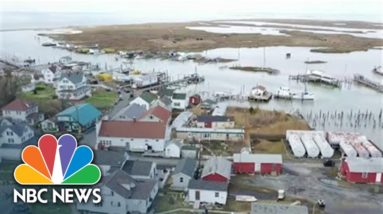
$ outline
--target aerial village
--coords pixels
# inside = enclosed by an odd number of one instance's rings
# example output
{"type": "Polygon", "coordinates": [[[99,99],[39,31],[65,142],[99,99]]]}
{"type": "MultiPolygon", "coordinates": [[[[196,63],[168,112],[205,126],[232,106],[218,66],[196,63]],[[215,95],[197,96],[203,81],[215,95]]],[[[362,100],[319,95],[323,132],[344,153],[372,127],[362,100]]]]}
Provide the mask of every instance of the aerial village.
{"type": "MultiPolygon", "coordinates": [[[[351,191],[360,188],[382,187],[383,161],[382,152],[368,137],[355,132],[324,131],[311,127],[300,114],[294,115],[252,107],[248,108],[231,107],[220,102],[229,98],[224,94],[216,94],[210,97],[184,90],[187,86],[200,84],[205,79],[198,72],[172,80],[165,72],[150,72],[121,67],[107,72],[99,66],[75,60],[68,56],[56,62],[40,65],[28,61],[22,66],[2,62],[1,79],[8,81],[8,87],[16,87],[17,93],[6,103],[1,103],[0,136],[0,163],[9,165],[10,170],[20,159],[20,153],[26,146],[36,144],[40,135],[48,133],[58,136],[68,132],[77,137],[79,144],[90,145],[94,152],[94,161],[102,170],[102,179],[97,185],[102,191],[102,202],[98,204],[77,203],[75,209],[80,213],[247,213],[292,213],[296,214],[325,213],[326,202],[335,197],[331,192],[312,193],[312,197],[299,197],[299,192],[307,186],[313,185],[320,189],[335,182],[339,191],[351,191]],[[284,126],[276,131],[269,131],[277,126],[284,126]],[[318,178],[320,184],[310,182],[318,178]]],[[[286,88],[281,88],[273,96],[264,86],[258,85],[252,89],[248,99],[254,102],[266,102],[272,97],[290,99],[315,99],[311,93],[293,94],[286,88]]],[[[338,82],[314,70],[309,76],[291,76],[292,80],[310,78],[314,81],[322,81],[338,86],[338,82]]],[[[369,113],[353,113],[360,120],[368,120],[369,113]]],[[[2,183],[15,184],[10,174],[2,183]]],[[[317,117],[318,123],[329,115],[324,112],[317,117]]],[[[344,117],[338,112],[334,117],[344,117]]],[[[382,124],[381,114],[377,120],[382,124]]]]}

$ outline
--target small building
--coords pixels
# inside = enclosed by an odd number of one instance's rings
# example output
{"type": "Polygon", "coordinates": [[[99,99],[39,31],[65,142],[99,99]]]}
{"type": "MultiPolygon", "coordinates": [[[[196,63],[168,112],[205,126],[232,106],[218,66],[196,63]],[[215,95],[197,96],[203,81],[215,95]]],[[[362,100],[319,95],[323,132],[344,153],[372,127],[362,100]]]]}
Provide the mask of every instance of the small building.
{"type": "Polygon", "coordinates": [[[195,106],[200,104],[201,102],[201,96],[197,94],[193,95],[189,98],[189,104],[195,106]]]}
{"type": "Polygon", "coordinates": [[[189,144],[184,144],[181,149],[181,157],[184,158],[190,158],[195,159],[199,158],[199,153],[200,149],[195,145],[189,144]]]}
{"type": "Polygon", "coordinates": [[[80,100],[88,96],[89,98],[91,95],[91,87],[88,85],[86,77],[85,77],[83,72],[65,72],[67,73],[62,73],[60,77],[57,82],[56,90],[56,94],[59,99],[68,100],[80,100]]]}
{"type": "Polygon", "coordinates": [[[187,190],[188,185],[190,180],[194,179],[195,172],[197,168],[197,161],[194,159],[189,158],[185,158],[180,161],[177,164],[172,176],[172,182],[171,187],[173,188],[171,189],[184,191],[187,190]]]}
{"type": "Polygon", "coordinates": [[[38,105],[32,102],[27,101],[19,99],[16,99],[6,105],[1,109],[2,111],[2,116],[6,118],[11,118],[11,119],[16,121],[17,120],[26,122],[31,125],[34,125],[44,120],[44,115],[40,113],[39,114],[38,105]]]}
{"type": "Polygon", "coordinates": [[[82,103],[84,104],[80,104],[72,106],[57,114],[56,117],[57,124],[59,128],[60,131],[64,130],[69,131],[84,131],[94,126],[95,126],[96,122],[99,120],[102,115],[102,113],[96,108],[92,105],[88,103],[82,103]]]}
{"type": "Polygon", "coordinates": [[[192,202],[196,202],[212,204],[226,204],[228,193],[228,182],[218,182],[202,180],[195,180],[193,179],[189,181],[187,197],[186,200],[192,202]]]}
{"type": "Polygon", "coordinates": [[[155,180],[147,180],[137,181],[125,172],[121,170],[117,170],[111,174],[104,177],[102,182],[98,186],[101,190],[102,202],[97,204],[92,203],[91,201],[87,203],[77,203],[76,206],[77,210],[81,213],[135,213],[142,214],[149,213],[153,202],[158,192],[158,182],[155,180]]]}
{"type": "Polygon", "coordinates": [[[250,214],[309,214],[307,206],[299,205],[279,204],[275,203],[260,203],[256,202],[251,204],[251,210],[250,214]]]}
{"type": "Polygon", "coordinates": [[[33,82],[30,83],[25,85],[24,84],[21,88],[22,92],[27,93],[25,92],[30,92],[36,89],[36,84],[33,82]]]}
{"type": "Polygon", "coordinates": [[[40,123],[41,129],[42,131],[50,133],[54,132],[58,132],[59,131],[59,127],[58,129],[56,118],[48,118],[50,119],[46,119],[40,123]]]}
{"type": "Polygon", "coordinates": [[[122,150],[116,151],[98,150],[94,150],[94,163],[98,165],[102,171],[102,175],[107,175],[111,173],[115,170],[120,169],[123,163],[127,160],[128,156],[126,152],[122,150]]]}
{"type": "Polygon", "coordinates": [[[383,158],[371,158],[367,159],[363,158],[358,158],[352,157],[354,158],[345,158],[341,163],[340,170],[340,174],[344,177],[346,181],[354,183],[378,183],[383,184],[383,180],[382,176],[383,172],[383,158]]]}
{"type": "Polygon", "coordinates": [[[224,116],[219,116],[205,115],[201,115],[196,118],[196,126],[199,128],[212,128],[217,129],[234,128],[235,123],[230,117],[224,116]]]}
{"type": "Polygon", "coordinates": [[[0,118],[0,146],[7,145],[20,145],[34,138],[34,131],[26,122],[16,121],[9,119],[2,118],[1,120],[0,118]]]}
{"type": "Polygon", "coordinates": [[[187,94],[183,92],[174,92],[171,99],[172,101],[172,109],[181,110],[185,110],[188,105],[188,101],[187,94]]]}
{"type": "Polygon", "coordinates": [[[59,67],[53,64],[51,65],[48,66],[48,67],[41,70],[42,80],[45,84],[48,84],[53,85],[60,77],[60,71],[59,67]]]}
{"type": "Polygon", "coordinates": [[[165,152],[164,156],[166,157],[173,158],[180,158],[181,156],[181,149],[183,145],[183,141],[179,139],[168,140],[165,146],[165,152]]]}
{"type": "Polygon", "coordinates": [[[136,103],[131,103],[131,104],[124,108],[116,114],[113,118],[115,120],[125,120],[130,121],[137,120],[143,116],[146,112],[147,110],[145,105],[140,105],[136,103]]]}
{"type": "Polygon", "coordinates": [[[124,171],[128,174],[133,178],[137,180],[154,179],[156,178],[156,173],[157,175],[156,168],[156,163],[154,162],[149,161],[133,160],[126,160],[123,164],[121,168],[124,171]]]}
{"type": "Polygon", "coordinates": [[[216,101],[209,99],[204,100],[201,104],[201,109],[206,110],[208,110],[209,111],[214,109],[217,103],[218,102],[214,102],[216,101]]]}
{"type": "Polygon", "coordinates": [[[156,152],[163,152],[165,147],[166,140],[170,138],[170,133],[167,129],[167,124],[158,122],[134,121],[122,121],[112,120],[110,121],[104,120],[97,124],[96,131],[97,135],[97,143],[102,145],[104,147],[120,147],[124,148],[128,151],[139,152],[151,151],[156,152]]]}
{"type": "Polygon", "coordinates": [[[172,112],[167,109],[159,105],[151,107],[146,113],[145,111],[144,115],[138,120],[143,121],[162,122],[162,123],[169,124],[169,121],[170,123],[172,112]]]}
{"type": "Polygon", "coordinates": [[[230,161],[223,157],[218,157],[214,156],[207,160],[204,165],[202,172],[201,177],[202,180],[219,182],[227,182],[229,181],[231,176],[232,164],[230,161]]]}
{"type": "Polygon", "coordinates": [[[145,106],[145,109],[148,110],[149,110],[150,107],[154,105],[155,101],[158,99],[157,95],[155,95],[149,92],[143,92],[142,94],[134,99],[130,102],[130,105],[134,103],[145,106]]]}
{"type": "Polygon", "coordinates": [[[235,173],[240,174],[244,173],[245,174],[252,174],[256,173],[265,174],[273,174],[278,175],[282,173],[282,155],[278,154],[252,154],[246,151],[239,153],[233,154],[233,169],[235,173]]]}

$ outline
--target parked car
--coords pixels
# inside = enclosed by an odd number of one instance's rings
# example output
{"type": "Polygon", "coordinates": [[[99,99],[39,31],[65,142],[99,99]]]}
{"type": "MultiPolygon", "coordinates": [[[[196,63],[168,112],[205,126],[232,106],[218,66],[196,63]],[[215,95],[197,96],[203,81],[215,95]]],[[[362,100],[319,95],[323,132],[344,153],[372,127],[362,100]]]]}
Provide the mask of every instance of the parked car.
{"type": "Polygon", "coordinates": [[[335,165],[335,161],[334,161],[331,159],[325,159],[323,162],[324,167],[334,167],[335,165]]]}
{"type": "Polygon", "coordinates": [[[320,199],[317,201],[318,206],[321,208],[325,208],[326,205],[325,204],[324,200],[320,199]]]}

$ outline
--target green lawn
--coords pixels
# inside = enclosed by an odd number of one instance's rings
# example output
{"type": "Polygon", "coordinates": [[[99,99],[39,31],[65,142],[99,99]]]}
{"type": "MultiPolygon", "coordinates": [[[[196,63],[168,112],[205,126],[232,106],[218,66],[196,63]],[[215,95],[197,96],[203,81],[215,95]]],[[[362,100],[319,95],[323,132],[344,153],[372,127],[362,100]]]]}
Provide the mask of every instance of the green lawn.
{"type": "Polygon", "coordinates": [[[53,96],[55,96],[55,90],[52,86],[40,83],[36,85],[36,90],[34,91],[23,93],[20,96],[20,98],[32,101],[39,102],[45,101],[53,99],[53,96]]]}
{"type": "Polygon", "coordinates": [[[85,102],[91,103],[93,105],[97,108],[102,109],[106,109],[112,107],[118,98],[118,94],[116,92],[110,91],[101,90],[97,90],[97,91],[92,92],[92,96],[86,99],[85,102]]]}
{"type": "Polygon", "coordinates": [[[159,194],[155,200],[154,204],[154,208],[156,212],[156,213],[165,211],[172,210],[179,208],[192,208],[190,207],[185,205],[184,202],[184,198],[181,197],[182,193],[180,192],[166,191],[168,192],[162,192],[162,194],[159,194]]]}

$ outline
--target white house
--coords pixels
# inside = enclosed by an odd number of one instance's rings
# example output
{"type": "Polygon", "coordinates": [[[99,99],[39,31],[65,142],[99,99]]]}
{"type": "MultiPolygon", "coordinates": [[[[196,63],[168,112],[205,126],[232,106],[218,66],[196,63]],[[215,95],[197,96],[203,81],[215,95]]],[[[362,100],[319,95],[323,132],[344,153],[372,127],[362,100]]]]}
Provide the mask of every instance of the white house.
{"type": "Polygon", "coordinates": [[[110,214],[133,213],[139,213],[141,214],[148,213],[158,192],[158,185],[157,181],[153,180],[136,181],[124,171],[120,170],[116,170],[115,172],[103,178],[103,182],[99,185],[101,189],[102,202],[95,204],[91,202],[87,203],[77,203],[77,210],[81,213],[106,213],[110,214]]]}
{"type": "Polygon", "coordinates": [[[228,191],[228,183],[226,182],[219,182],[200,180],[190,180],[188,186],[187,201],[194,202],[202,202],[212,204],[218,203],[221,204],[226,204],[228,194],[227,189],[228,191]]]}
{"type": "Polygon", "coordinates": [[[178,162],[172,176],[172,181],[171,188],[175,190],[179,190],[183,191],[187,190],[188,184],[189,186],[189,181],[193,179],[197,168],[197,163],[196,159],[186,158],[178,162]]]}
{"type": "Polygon", "coordinates": [[[91,89],[89,85],[87,84],[87,80],[83,73],[81,72],[71,72],[67,73],[63,73],[57,83],[56,91],[56,95],[57,95],[59,99],[76,100],[80,100],[86,97],[87,96],[91,96],[91,89]]]}
{"type": "Polygon", "coordinates": [[[145,106],[146,110],[149,110],[150,107],[153,106],[153,105],[157,99],[157,96],[148,92],[143,92],[142,94],[134,99],[130,102],[130,105],[135,103],[136,104],[140,105],[145,106]]]}
{"type": "Polygon", "coordinates": [[[172,114],[170,110],[166,109],[166,108],[159,105],[158,105],[150,108],[150,109],[138,120],[143,121],[162,122],[163,123],[169,124],[171,117],[172,114]]]}
{"type": "Polygon", "coordinates": [[[174,139],[167,142],[165,146],[165,152],[164,156],[166,157],[173,158],[180,158],[181,156],[181,149],[183,145],[183,141],[179,139],[174,139]]]}
{"type": "Polygon", "coordinates": [[[167,129],[167,125],[165,123],[157,122],[135,121],[120,121],[114,120],[109,121],[103,120],[96,125],[97,137],[97,143],[104,147],[121,147],[125,148],[129,151],[142,152],[148,151],[160,152],[164,151],[165,145],[165,141],[170,138],[170,130],[167,129]]]}
{"type": "Polygon", "coordinates": [[[59,69],[56,65],[51,65],[47,68],[45,68],[41,70],[41,74],[43,78],[42,79],[43,82],[47,84],[51,84],[53,85],[57,79],[58,80],[60,78],[60,74],[59,69]]]}
{"type": "Polygon", "coordinates": [[[26,101],[19,99],[15,99],[15,100],[11,102],[2,108],[2,116],[6,118],[10,118],[14,120],[19,120],[27,122],[32,125],[36,124],[44,119],[44,115],[39,113],[38,112],[38,106],[34,103],[26,101]]]}
{"type": "Polygon", "coordinates": [[[215,115],[216,116],[210,115],[201,115],[196,118],[196,126],[199,128],[210,128],[219,129],[234,128],[235,124],[235,122],[229,117],[225,116],[221,116],[215,115]]]}
{"type": "Polygon", "coordinates": [[[185,110],[188,105],[188,98],[186,93],[182,92],[174,92],[171,98],[172,104],[172,109],[183,110],[185,110]]]}
{"type": "Polygon", "coordinates": [[[25,122],[15,121],[10,120],[12,119],[1,119],[0,122],[0,146],[4,144],[20,145],[26,142],[34,137],[34,132],[32,128],[28,126],[25,122]]]}

